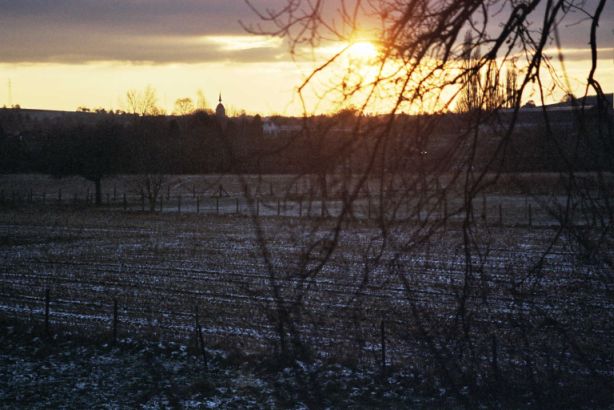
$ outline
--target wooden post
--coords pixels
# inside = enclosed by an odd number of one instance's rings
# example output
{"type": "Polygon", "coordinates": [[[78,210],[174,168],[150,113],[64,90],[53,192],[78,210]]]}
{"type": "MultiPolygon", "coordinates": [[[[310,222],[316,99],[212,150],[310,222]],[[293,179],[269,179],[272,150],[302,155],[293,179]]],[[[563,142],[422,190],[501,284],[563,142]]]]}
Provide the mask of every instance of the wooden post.
{"type": "Polygon", "coordinates": [[[532,227],[532,210],[530,202],[528,205],[528,223],[529,227],[532,227]]]}
{"type": "Polygon", "coordinates": [[[443,215],[444,221],[447,221],[448,217],[448,206],[447,195],[448,194],[444,193],[443,198],[443,215]]]}
{"type": "Polygon", "coordinates": [[[117,299],[114,299],[113,304],[113,338],[114,344],[117,340],[118,318],[118,306],[117,299]]]}
{"type": "Polygon", "coordinates": [[[492,360],[491,365],[493,374],[495,381],[498,381],[499,377],[498,361],[497,346],[497,340],[495,335],[493,333],[492,338],[491,346],[492,354],[492,360]]]}
{"type": "Polygon", "coordinates": [[[50,293],[49,289],[46,289],[45,294],[45,332],[48,336],[49,334],[49,321],[50,301],[50,293]]]}
{"type": "Polygon", "coordinates": [[[385,322],[383,319],[381,322],[381,361],[382,375],[382,379],[385,380],[386,376],[386,343],[385,326],[385,322]]]}
{"type": "Polygon", "coordinates": [[[178,195],[178,203],[177,207],[178,213],[181,213],[181,195],[178,195]]]}
{"type": "Polygon", "coordinates": [[[200,196],[196,197],[196,210],[197,214],[200,213],[200,196]]]}
{"type": "Polygon", "coordinates": [[[195,329],[197,337],[197,342],[200,348],[205,368],[208,366],[207,356],[206,351],[204,346],[204,342],[201,325],[200,325],[199,321],[199,317],[198,306],[195,306],[194,310],[195,312],[195,329]]]}

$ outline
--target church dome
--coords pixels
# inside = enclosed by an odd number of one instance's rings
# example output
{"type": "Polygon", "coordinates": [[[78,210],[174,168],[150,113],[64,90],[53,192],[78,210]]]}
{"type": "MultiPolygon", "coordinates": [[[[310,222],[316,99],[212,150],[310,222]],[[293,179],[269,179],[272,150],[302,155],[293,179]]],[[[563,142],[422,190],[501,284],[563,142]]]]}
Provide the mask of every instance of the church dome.
{"type": "Polygon", "coordinates": [[[221,93],[220,92],[219,101],[219,102],[216,108],[216,116],[219,118],[225,118],[226,116],[225,112],[225,108],[223,104],[222,103],[221,93]]]}

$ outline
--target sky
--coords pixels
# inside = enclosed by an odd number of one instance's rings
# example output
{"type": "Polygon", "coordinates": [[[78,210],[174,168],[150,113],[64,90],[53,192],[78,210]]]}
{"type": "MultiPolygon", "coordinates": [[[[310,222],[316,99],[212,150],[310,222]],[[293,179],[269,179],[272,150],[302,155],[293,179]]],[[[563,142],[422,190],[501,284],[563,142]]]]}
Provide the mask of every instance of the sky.
{"type": "MultiPolygon", "coordinates": [[[[293,115],[302,112],[296,93],[297,87],[314,66],[313,62],[293,60],[283,39],[273,37],[257,36],[247,33],[242,25],[258,24],[258,16],[241,0],[0,0],[0,105],[20,104],[24,108],[74,110],[80,106],[110,109],[126,109],[125,96],[129,89],[141,90],[148,86],[156,89],[160,106],[171,112],[176,99],[186,97],[196,100],[197,91],[202,90],[210,107],[214,107],[220,92],[227,108],[232,112],[246,111],[250,113],[293,115]]],[[[574,89],[582,89],[589,57],[587,22],[580,16],[561,26],[561,37],[574,89]]],[[[614,91],[614,2],[608,0],[598,35],[600,46],[600,66],[598,77],[607,93],[614,91]]],[[[261,9],[277,9],[287,0],[252,0],[253,4],[261,9]]],[[[596,0],[587,0],[587,5],[596,4],[596,0]]]]}

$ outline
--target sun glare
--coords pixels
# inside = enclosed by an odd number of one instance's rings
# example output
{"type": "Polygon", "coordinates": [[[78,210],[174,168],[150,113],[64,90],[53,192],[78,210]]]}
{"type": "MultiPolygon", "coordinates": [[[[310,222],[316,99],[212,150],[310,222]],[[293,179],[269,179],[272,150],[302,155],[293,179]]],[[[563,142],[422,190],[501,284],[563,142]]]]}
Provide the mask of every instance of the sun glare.
{"type": "Polygon", "coordinates": [[[371,60],[377,57],[378,52],[377,49],[373,43],[366,41],[359,41],[351,44],[348,49],[348,55],[352,58],[362,60],[371,60]]]}

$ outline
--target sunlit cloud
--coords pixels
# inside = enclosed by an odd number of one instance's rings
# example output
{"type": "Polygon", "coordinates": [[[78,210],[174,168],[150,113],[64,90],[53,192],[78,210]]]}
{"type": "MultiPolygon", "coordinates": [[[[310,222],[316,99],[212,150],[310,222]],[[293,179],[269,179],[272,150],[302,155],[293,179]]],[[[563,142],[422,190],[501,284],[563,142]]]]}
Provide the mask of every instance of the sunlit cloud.
{"type": "Polygon", "coordinates": [[[198,42],[203,44],[216,46],[221,51],[242,51],[247,50],[272,48],[275,49],[280,49],[283,44],[283,40],[278,37],[253,35],[243,35],[229,36],[218,35],[214,36],[203,36],[197,38],[198,42]]]}

